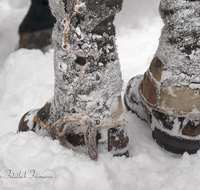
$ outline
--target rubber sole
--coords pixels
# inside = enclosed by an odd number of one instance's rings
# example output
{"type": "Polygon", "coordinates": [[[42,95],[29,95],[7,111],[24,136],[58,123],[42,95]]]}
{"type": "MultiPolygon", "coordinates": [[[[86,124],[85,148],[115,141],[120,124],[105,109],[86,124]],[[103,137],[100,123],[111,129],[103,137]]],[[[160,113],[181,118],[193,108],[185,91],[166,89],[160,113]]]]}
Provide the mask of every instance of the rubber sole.
{"type": "Polygon", "coordinates": [[[152,133],[153,138],[154,138],[158,145],[159,145],[166,150],[170,152],[178,154],[182,154],[185,152],[189,153],[190,154],[194,154],[199,150],[200,146],[200,141],[189,140],[181,138],[174,137],[169,135],[162,131],[156,128],[152,133]]]}

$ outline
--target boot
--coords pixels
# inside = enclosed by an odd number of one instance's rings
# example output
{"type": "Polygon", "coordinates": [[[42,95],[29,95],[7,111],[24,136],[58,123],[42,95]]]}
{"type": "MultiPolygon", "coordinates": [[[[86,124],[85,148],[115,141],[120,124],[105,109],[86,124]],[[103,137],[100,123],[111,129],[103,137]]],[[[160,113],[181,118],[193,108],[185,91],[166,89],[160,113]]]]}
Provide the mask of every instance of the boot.
{"type": "Polygon", "coordinates": [[[48,0],[31,0],[31,5],[29,10],[22,23],[20,24],[19,29],[20,40],[19,41],[19,48],[36,49],[40,49],[45,51],[46,47],[51,44],[51,39],[52,29],[54,25],[55,21],[55,19],[52,15],[49,7],[48,0]]]}
{"type": "Polygon", "coordinates": [[[59,139],[62,145],[79,152],[83,152],[87,154],[95,161],[98,156],[98,152],[111,152],[114,156],[129,155],[128,148],[128,137],[126,131],[126,122],[123,115],[123,109],[121,97],[122,81],[119,61],[115,43],[115,28],[113,24],[115,14],[121,10],[122,6],[122,0],[99,0],[95,1],[87,0],[82,1],[76,0],[63,0],[61,1],[49,0],[52,13],[57,19],[52,36],[55,49],[54,61],[55,77],[55,81],[54,96],[40,109],[31,110],[23,116],[19,124],[19,132],[32,130],[41,135],[49,135],[54,139],[59,139]]]}
{"type": "Polygon", "coordinates": [[[200,5],[200,1],[196,0],[191,0],[187,1],[183,0],[161,0],[159,8],[160,14],[165,24],[162,30],[158,48],[149,68],[143,76],[137,76],[130,80],[127,87],[125,97],[125,104],[128,110],[132,110],[134,112],[142,119],[147,121],[152,129],[153,133],[153,137],[160,146],[171,152],[181,154],[187,152],[191,154],[196,152],[200,146],[200,80],[199,76],[200,70],[200,45],[199,41],[200,37],[199,11],[200,5]]]}

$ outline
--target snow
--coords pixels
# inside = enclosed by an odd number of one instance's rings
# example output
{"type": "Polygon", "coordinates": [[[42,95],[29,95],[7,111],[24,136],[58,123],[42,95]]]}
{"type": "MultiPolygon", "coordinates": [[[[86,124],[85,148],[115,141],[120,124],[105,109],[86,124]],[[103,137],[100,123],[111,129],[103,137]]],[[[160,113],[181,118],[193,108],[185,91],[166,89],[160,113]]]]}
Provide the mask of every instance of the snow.
{"type": "Polygon", "coordinates": [[[163,87],[176,85],[184,86],[188,86],[192,83],[198,83],[199,77],[199,58],[200,52],[198,48],[194,49],[190,49],[191,52],[187,52],[185,47],[192,47],[192,44],[196,43],[198,44],[192,34],[199,31],[199,20],[200,22],[199,16],[195,13],[199,11],[200,5],[198,1],[194,1],[193,3],[187,3],[187,0],[178,1],[176,0],[165,0],[161,1],[160,12],[165,23],[165,26],[162,32],[162,36],[160,39],[160,44],[158,48],[156,53],[156,57],[163,63],[166,70],[168,70],[168,80],[161,81],[161,88],[163,87]],[[173,11],[173,14],[166,15],[166,11],[173,11]],[[185,37],[181,39],[182,35],[185,37]],[[173,39],[178,39],[177,41],[173,39]]]}
{"type": "MultiPolygon", "coordinates": [[[[142,121],[135,115],[130,112],[126,112],[126,117],[129,122],[127,126],[130,140],[129,148],[130,152],[130,158],[120,157],[114,157],[109,153],[104,153],[100,154],[97,162],[91,161],[90,158],[82,154],[76,153],[61,146],[57,140],[54,141],[47,137],[41,137],[32,132],[22,133],[16,134],[19,121],[23,114],[34,108],[39,108],[53,96],[54,82],[53,59],[53,49],[44,54],[39,50],[30,50],[22,49],[14,51],[18,41],[17,30],[20,23],[27,11],[29,4],[26,0],[0,0],[0,22],[1,26],[0,31],[0,71],[0,122],[1,126],[0,131],[0,190],[19,190],[41,190],[45,189],[54,190],[124,190],[144,190],[148,189],[157,190],[195,190],[199,188],[200,184],[200,151],[193,155],[186,154],[182,155],[177,155],[167,152],[158,146],[152,138],[150,128],[146,122],[142,121]]],[[[131,78],[138,74],[142,74],[146,71],[157,48],[161,30],[163,25],[158,13],[157,9],[159,1],[155,0],[148,1],[144,0],[126,0],[124,3],[124,9],[118,14],[116,19],[118,51],[120,59],[121,67],[124,83],[124,89],[131,78]]]]}

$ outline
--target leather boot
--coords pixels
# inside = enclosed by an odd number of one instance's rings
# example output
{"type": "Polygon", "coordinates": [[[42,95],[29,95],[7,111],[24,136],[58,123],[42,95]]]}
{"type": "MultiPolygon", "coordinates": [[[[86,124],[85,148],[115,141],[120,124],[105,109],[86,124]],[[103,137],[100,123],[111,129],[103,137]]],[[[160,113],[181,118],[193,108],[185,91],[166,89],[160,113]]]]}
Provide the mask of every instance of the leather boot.
{"type": "Polygon", "coordinates": [[[88,0],[60,0],[62,1],[49,0],[50,4],[51,10],[57,21],[53,30],[52,36],[55,49],[54,61],[55,77],[55,88],[53,98],[46,103],[43,108],[30,111],[23,116],[19,125],[19,131],[27,131],[32,130],[39,134],[44,133],[60,140],[63,146],[71,148],[76,151],[87,151],[91,158],[95,160],[97,159],[98,152],[110,152],[116,156],[124,155],[128,156],[128,136],[126,130],[126,122],[124,119],[123,108],[121,99],[122,81],[119,61],[115,43],[115,28],[113,24],[115,14],[121,10],[122,6],[122,0],[98,0],[94,1],[88,0]]]}
{"type": "Polygon", "coordinates": [[[144,75],[137,76],[130,80],[126,90],[125,99],[126,107],[136,113],[142,119],[147,121],[152,129],[153,133],[153,137],[159,145],[169,151],[181,154],[185,152],[192,153],[196,153],[200,146],[200,79],[199,75],[200,71],[200,30],[199,15],[200,1],[194,0],[184,1],[186,0],[161,0],[159,8],[161,17],[165,24],[162,30],[158,48],[148,70],[146,71],[144,75]]]}
{"type": "Polygon", "coordinates": [[[29,10],[27,14],[22,22],[19,27],[19,33],[20,37],[19,44],[19,48],[36,49],[40,49],[44,51],[47,46],[51,45],[51,36],[53,27],[56,20],[52,15],[50,9],[49,5],[48,0],[31,0],[31,5],[29,10]]]}

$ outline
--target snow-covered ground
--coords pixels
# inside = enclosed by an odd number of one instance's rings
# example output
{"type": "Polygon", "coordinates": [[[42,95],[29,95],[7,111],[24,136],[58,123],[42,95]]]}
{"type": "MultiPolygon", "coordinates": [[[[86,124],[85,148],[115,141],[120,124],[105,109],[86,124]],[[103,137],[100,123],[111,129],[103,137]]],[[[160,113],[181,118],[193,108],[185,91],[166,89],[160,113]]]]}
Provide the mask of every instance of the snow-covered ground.
{"type": "MultiPolygon", "coordinates": [[[[53,50],[44,54],[39,50],[30,50],[22,49],[14,51],[17,46],[18,38],[17,32],[19,24],[23,18],[27,11],[30,3],[28,0],[0,0],[0,94],[0,186],[0,190],[8,189],[21,190],[87,190],[145,190],[197,190],[200,186],[200,151],[193,155],[189,155],[186,153],[182,156],[169,153],[158,146],[151,137],[151,130],[148,125],[129,112],[125,113],[129,122],[128,129],[130,141],[130,158],[114,157],[110,154],[100,154],[97,162],[91,161],[87,156],[76,153],[61,146],[58,141],[54,141],[46,137],[40,137],[31,132],[16,134],[19,121],[22,115],[30,109],[41,107],[53,94],[54,73],[53,72],[53,50]]],[[[148,67],[157,47],[161,29],[163,25],[157,9],[160,0],[125,0],[122,12],[118,14],[116,20],[118,49],[121,65],[125,88],[129,79],[138,74],[143,74],[148,67]]]]}

